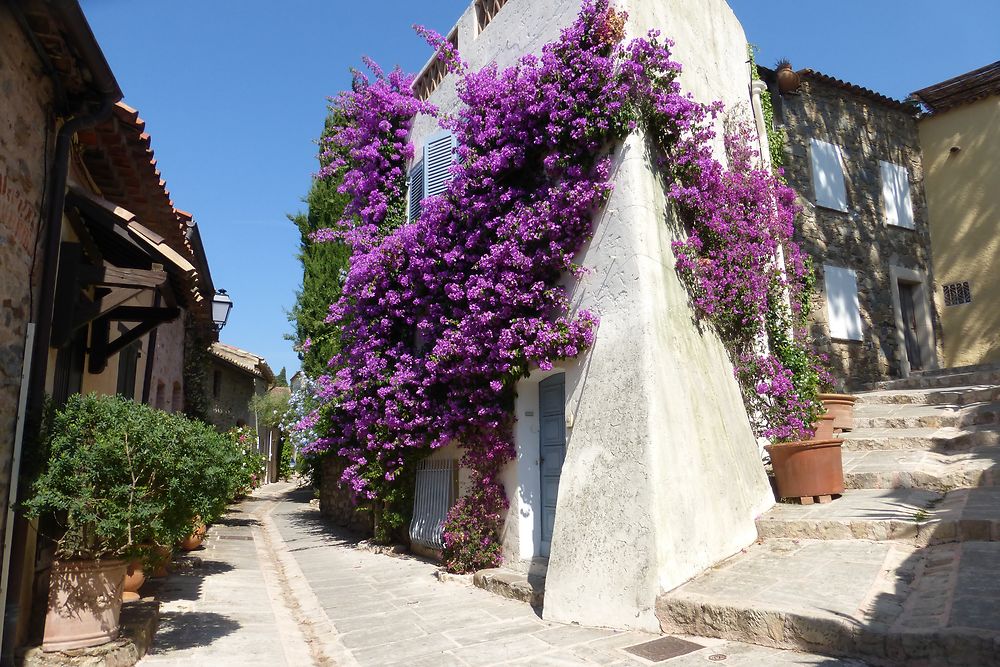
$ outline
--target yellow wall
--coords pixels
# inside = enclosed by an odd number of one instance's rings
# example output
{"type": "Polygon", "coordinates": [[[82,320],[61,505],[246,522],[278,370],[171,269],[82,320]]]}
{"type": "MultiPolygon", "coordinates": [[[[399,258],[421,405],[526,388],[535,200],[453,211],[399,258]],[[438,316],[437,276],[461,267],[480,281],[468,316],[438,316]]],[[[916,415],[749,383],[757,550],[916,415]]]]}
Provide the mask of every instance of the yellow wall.
{"type": "Polygon", "coordinates": [[[1000,361],[1000,195],[1000,96],[994,96],[922,119],[919,124],[925,178],[924,182],[931,226],[933,262],[936,282],[935,296],[942,321],[943,366],[950,367],[1000,361]],[[945,307],[941,286],[969,280],[972,294],[972,303],[945,307]],[[952,152],[954,145],[961,149],[952,152]]]}

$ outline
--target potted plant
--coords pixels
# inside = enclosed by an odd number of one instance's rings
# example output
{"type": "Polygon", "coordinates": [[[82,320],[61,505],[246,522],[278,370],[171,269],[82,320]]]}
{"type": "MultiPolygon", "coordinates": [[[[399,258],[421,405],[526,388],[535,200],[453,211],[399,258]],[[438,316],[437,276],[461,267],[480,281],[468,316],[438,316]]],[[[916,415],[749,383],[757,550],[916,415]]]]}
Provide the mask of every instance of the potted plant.
{"type": "Polygon", "coordinates": [[[42,531],[55,542],[55,560],[50,574],[49,606],[44,629],[43,650],[51,651],[97,645],[116,638],[124,580],[129,562],[151,559],[151,545],[172,544],[190,532],[191,520],[198,512],[218,509],[228,488],[212,491],[213,503],[204,502],[213,484],[224,486],[224,448],[204,434],[211,429],[178,415],[171,415],[117,396],[73,395],[64,408],[56,412],[43,442],[48,452],[45,467],[33,483],[24,507],[27,514],[41,519],[42,531]]]}
{"type": "Polygon", "coordinates": [[[856,397],[842,392],[838,393],[834,392],[834,384],[832,380],[824,383],[823,389],[830,393],[819,393],[816,398],[821,401],[827,414],[832,415],[834,419],[833,426],[836,431],[844,432],[853,430],[854,422],[853,416],[856,397]]]}
{"type": "Polygon", "coordinates": [[[776,77],[779,90],[783,95],[797,90],[801,82],[800,75],[792,69],[790,61],[785,58],[777,60],[776,67],[776,77]]]}

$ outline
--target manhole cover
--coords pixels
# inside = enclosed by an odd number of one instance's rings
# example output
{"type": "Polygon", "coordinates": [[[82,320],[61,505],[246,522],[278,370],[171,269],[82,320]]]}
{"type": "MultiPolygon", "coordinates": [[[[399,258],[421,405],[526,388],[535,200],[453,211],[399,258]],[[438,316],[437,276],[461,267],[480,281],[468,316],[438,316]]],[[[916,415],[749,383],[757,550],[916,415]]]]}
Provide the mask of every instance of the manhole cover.
{"type": "Polygon", "coordinates": [[[674,637],[663,637],[659,639],[626,648],[625,651],[654,662],[660,662],[705,648],[698,644],[674,637]]]}
{"type": "Polygon", "coordinates": [[[712,654],[707,657],[709,661],[717,662],[726,660],[728,656],[725,654],[712,654]]]}

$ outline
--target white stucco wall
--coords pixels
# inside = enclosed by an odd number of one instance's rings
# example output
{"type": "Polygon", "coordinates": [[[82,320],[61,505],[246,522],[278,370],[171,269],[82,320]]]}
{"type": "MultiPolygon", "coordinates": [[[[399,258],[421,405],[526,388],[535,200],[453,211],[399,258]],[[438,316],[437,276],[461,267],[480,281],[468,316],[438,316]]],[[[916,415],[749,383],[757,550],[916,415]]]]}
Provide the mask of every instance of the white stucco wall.
{"type": "MultiPolygon", "coordinates": [[[[566,413],[571,416],[546,581],[544,615],[548,619],[592,625],[658,630],[654,609],[655,598],[755,540],[754,518],[774,503],[727,356],[717,337],[696,327],[685,290],[675,274],[671,242],[684,232],[669,221],[664,194],[641,137],[633,135],[617,153],[613,196],[595,223],[594,239],[577,259],[591,271],[572,287],[573,309],[589,308],[602,318],[593,349],[566,367],[566,413]]],[[[701,101],[723,100],[729,106],[750,102],[745,33],[724,0],[628,0],[617,3],[630,14],[628,30],[635,37],[654,27],[675,41],[674,57],[686,66],[681,85],[701,101]]],[[[494,60],[503,67],[527,51],[536,53],[574,18],[580,4],[574,0],[510,0],[483,33],[475,38],[474,14],[470,9],[459,21],[459,49],[474,69],[494,60]]],[[[504,533],[505,551],[511,564],[523,570],[539,550],[537,383],[544,375],[536,372],[518,385],[516,440],[519,457],[504,471],[511,507],[504,533]]],[[[430,99],[445,111],[455,104],[454,83],[450,76],[430,99]]],[[[419,147],[437,128],[431,119],[421,118],[414,126],[413,141],[419,147]]]]}

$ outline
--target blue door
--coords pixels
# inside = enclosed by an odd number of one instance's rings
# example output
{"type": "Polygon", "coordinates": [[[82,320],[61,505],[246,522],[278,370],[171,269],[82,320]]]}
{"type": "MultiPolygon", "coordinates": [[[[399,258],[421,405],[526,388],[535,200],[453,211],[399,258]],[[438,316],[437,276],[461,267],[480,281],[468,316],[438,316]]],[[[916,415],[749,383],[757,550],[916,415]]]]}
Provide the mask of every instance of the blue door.
{"type": "Polygon", "coordinates": [[[565,425],[565,374],[560,374],[543,380],[539,385],[541,508],[541,556],[548,556],[553,532],[559,481],[566,448],[565,425]]]}

